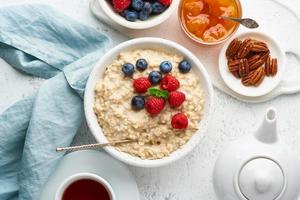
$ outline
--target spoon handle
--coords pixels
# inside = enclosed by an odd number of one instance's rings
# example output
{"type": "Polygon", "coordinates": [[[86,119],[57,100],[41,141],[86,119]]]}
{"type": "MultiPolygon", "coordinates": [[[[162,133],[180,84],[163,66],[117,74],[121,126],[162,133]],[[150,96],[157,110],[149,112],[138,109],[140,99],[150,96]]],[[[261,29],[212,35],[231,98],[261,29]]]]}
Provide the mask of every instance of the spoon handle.
{"type": "Polygon", "coordinates": [[[120,144],[128,143],[137,142],[137,140],[127,139],[128,140],[123,140],[110,142],[106,143],[99,143],[83,145],[78,146],[64,147],[60,147],[56,148],[56,152],[67,151],[84,150],[85,149],[102,148],[108,146],[114,146],[120,144]]]}
{"type": "Polygon", "coordinates": [[[222,18],[226,20],[229,20],[234,21],[240,23],[242,22],[242,19],[240,18],[235,18],[224,16],[219,16],[222,18]]]}
{"type": "Polygon", "coordinates": [[[235,21],[235,22],[239,23],[244,26],[248,28],[253,29],[259,27],[259,25],[255,20],[248,18],[236,18],[224,16],[220,16],[220,18],[227,20],[235,21]]]}

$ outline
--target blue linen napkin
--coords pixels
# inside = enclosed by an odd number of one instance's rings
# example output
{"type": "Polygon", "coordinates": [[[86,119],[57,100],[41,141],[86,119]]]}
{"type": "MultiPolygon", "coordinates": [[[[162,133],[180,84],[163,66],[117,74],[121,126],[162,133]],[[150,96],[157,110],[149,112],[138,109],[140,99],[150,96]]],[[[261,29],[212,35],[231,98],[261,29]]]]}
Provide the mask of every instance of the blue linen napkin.
{"type": "Polygon", "coordinates": [[[83,107],[82,98],[86,81],[91,69],[95,62],[103,55],[110,45],[110,41],[108,37],[59,13],[47,6],[35,4],[5,7],[0,8],[0,57],[15,68],[25,73],[47,79],[36,94],[18,102],[0,115],[0,200],[7,200],[19,199],[24,200],[33,200],[38,199],[42,188],[63,154],[54,152],[57,146],[67,146],[71,144],[73,138],[83,119],[83,107]]]}

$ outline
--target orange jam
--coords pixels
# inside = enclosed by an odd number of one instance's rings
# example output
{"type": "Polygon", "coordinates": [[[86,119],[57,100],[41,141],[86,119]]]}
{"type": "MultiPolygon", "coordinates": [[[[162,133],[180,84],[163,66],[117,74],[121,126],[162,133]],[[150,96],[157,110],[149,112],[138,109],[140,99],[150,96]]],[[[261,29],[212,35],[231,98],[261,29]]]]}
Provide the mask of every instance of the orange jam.
{"type": "Polygon", "coordinates": [[[204,42],[211,43],[225,39],[228,36],[235,31],[237,24],[234,22],[227,20],[221,19],[220,16],[225,16],[238,18],[241,14],[240,5],[236,0],[182,0],[181,8],[180,13],[181,20],[185,29],[192,37],[204,42]]]}

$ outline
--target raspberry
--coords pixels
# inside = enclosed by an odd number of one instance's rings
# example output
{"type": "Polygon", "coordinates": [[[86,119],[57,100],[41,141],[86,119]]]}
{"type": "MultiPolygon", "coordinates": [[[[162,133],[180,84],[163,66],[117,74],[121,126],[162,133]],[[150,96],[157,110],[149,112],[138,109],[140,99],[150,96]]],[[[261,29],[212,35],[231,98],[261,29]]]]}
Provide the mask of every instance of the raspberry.
{"type": "Polygon", "coordinates": [[[113,6],[115,11],[117,12],[121,12],[123,11],[130,6],[131,2],[131,0],[113,0],[112,3],[113,1],[113,6]]]}
{"type": "Polygon", "coordinates": [[[179,114],[176,114],[172,117],[171,122],[172,127],[175,129],[186,129],[188,126],[188,119],[186,115],[182,113],[177,113],[179,114]]]}
{"type": "Polygon", "coordinates": [[[168,75],[164,76],[161,82],[161,88],[165,90],[168,90],[169,92],[177,90],[180,86],[180,82],[173,76],[171,75],[168,75]]]}
{"type": "Polygon", "coordinates": [[[159,0],[159,2],[165,6],[169,6],[172,2],[172,0],[159,0]]]}
{"type": "Polygon", "coordinates": [[[169,93],[169,97],[168,101],[170,105],[170,107],[179,107],[185,100],[186,99],[185,94],[179,91],[173,91],[169,93]]]}
{"type": "Polygon", "coordinates": [[[147,90],[150,86],[151,88],[151,84],[149,80],[147,80],[149,79],[145,77],[141,77],[137,79],[136,78],[133,82],[133,85],[135,92],[139,93],[143,93],[147,92],[147,90]]]}
{"type": "Polygon", "coordinates": [[[160,113],[163,109],[165,105],[165,100],[162,98],[153,97],[149,97],[146,101],[145,108],[149,114],[154,115],[156,115],[160,113]]]}

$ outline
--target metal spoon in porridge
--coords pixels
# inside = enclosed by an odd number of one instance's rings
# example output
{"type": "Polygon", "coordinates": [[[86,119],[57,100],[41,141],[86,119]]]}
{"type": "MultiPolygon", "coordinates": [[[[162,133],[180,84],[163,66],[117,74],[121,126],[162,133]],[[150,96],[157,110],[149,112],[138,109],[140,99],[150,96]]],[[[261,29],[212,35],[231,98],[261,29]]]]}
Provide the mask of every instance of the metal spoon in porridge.
{"type": "Polygon", "coordinates": [[[123,144],[128,143],[138,142],[138,140],[136,139],[126,139],[122,140],[116,141],[105,143],[99,143],[83,145],[78,146],[64,147],[60,147],[56,148],[57,153],[58,152],[65,151],[70,151],[83,150],[87,149],[102,148],[108,146],[115,146],[119,144],[123,144]]]}
{"type": "MultiPolygon", "coordinates": [[[[106,143],[99,143],[83,145],[67,147],[60,147],[56,148],[57,153],[58,152],[65,151],[72,151],[83,150],[88,149],[101,148],[108,146],[115,146],[119,144],[132,143],[140,141],[137,139],[124,139],[122,140],[114,141],[106,143]]],[[[200,129],[196,128],[189,128],[189,130],[197,131],[200,129]]],[[[180,132],[181,134],[181,131],[180,132]]]]}

